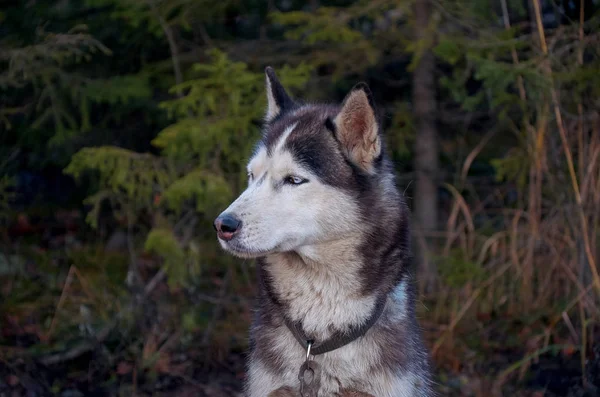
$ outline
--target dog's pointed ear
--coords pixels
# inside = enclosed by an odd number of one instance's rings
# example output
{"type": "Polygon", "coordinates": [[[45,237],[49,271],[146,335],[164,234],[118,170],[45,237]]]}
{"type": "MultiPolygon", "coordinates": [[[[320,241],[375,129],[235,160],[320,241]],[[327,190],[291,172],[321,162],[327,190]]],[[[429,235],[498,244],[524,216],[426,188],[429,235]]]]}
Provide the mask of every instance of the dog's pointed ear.
{"type": "Polygon", "coordinates": [[[273,68],[268,65],[265,69],[267,100],[267,110],[265,118],[267,122],[272,120],[293,106],[294,102],[287,93],[277,77],[273,68]]]}
{"type": "Polygon", "coordinates": [[[382,143],[372,97],[370,90],[365,83],[359,83],[349,92],[343,102],[341,111],[337,115],[334,120],[336,137],[340,143],[345,154],[352,162],[364,170],[370,173],[374,171],[374,164],[376,159],[380,156],[382,149],[382,143]]]}

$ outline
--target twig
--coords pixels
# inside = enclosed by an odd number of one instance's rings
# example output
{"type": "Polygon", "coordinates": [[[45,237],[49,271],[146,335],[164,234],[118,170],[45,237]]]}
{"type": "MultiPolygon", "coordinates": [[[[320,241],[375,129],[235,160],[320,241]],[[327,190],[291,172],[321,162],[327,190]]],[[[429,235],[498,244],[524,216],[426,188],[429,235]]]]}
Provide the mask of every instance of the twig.
{"type": "Polygon", "coordinates": [[[524,357],[524,358],[513,364],[499,374],[494,383],[493,391],[499,391],[502,385],[510,374],[525,364],[539,356],[541,354],[557,349],[573,348],[573,349],[577,350],[577,347],[572,345],[551,345],[540,349],[524,357]]]}
{"type": "MultiPolygon", "coordinates": [[[[583,198],[587,197],[585,181],[588,176],[592,174],[592,167],[588,168],[588,175],[585,174],[585,158],[584,143],[583,120],[583,109],[582,98],[579,98],[577,105],[578,117],[578,156],[580,171],[580,183],[584,183],[582,190],[583,198]]],[[[580,301],[578,305],[581,325],[581,346],[580,363],[582,374],[582,384],[585,390],[587,386],[586,367],[586,354],[587,334],[586,317],[584,303],[580,301]]],[[[579,67],[583,66],[584,22],[584,1],[580,0],[580,5],[579,36],[580,46],[577,53],[577,60],[579,67]]],[[[585,263],[580,253],[580,276],[581,280],[585,280],[585,263]]],[[[598,150],[592,154],[593,159],[589,165],[594,164],[598,154],[598,150]]]]}
{"type": "Polygon", "coordinates": [[[563,311],[561,314],[561,316],[567,326],[568,329],[571,334],[576,342],[580,340],[580,338],[575,329],[571,321],[567,312],[563,311]]]}
{"type": "Polygon", "coordinates": [[[44,357],[39,360],[42,364],[47,365],[47,366],[74,359],[80,356],[93,349],[97,343],[101,343],[109,334],[112,329],[116,323],[114,320],[112,323],[101,330],[95,337],[96,343],[93,343],[88,341],[80,343],[67,351],[54,354],[44,357]]]}
{"type": "MultiPolygon", "coordinates": [[[[183,77],[180,64],[179,57],[179,53],[175,37],[171,28],[167,22],[160,13],[155,4],[153,0],[149,0],[148,4],[158,21],[160,25],[164,32],[168,42],[171,54],[172,61],[176,84],[179,85],[183,82],[183,77]]],[[[178,97],[182,98],[184,96],[180,89],[177,89],[177,93],[178,97]]]]}
{"type": "Polygon", "coordinates": [[[166,271],[162,267],[153,277],[150,281],[146,286],[144,290],[143,298],[146,298],[154,289],[166,276],[166,271]]]}
{"type": "Polygon", "coordinates": [[[21,151],[21,149],[20,148],[16,148],[11,150],[10,154],[6,156],[6,157],[0,165],[0,171],[2,171],[5,166],[10,163],[18,156],[21,151]]]}
{"type": "Polygon", "coordinates": [[[206,45],[210,47],[214,47],[214,44],[211,39],[206,28],[202,22],[198,22],[197,24],[198,30],[202,39],[206,45]]]}
{"type": "Polygon", "coordinates": [[[504,274],[512,265],[510,262],[505,264],[493,275],[489,278],[476,289],[467,300],[459,312],[445,331],[435,343],[431,351],[431,354],[434,355],[441,346],[448,334],[452,332],[463,317],[467,311],[476,300],[482,291],[488,288],[493,282],[504,274]]]}
{"type": "Polygon", "coordinates": [[[58,312],[59,312],[63,305],[67,295],[67,291],[68,291],[73,278],[74,269],[74,265],[71,265],[68,272],[61,294],[60,298],[58,303],[52,320],[49,328],[47,332],[44,336],[45,342],[49,341],[52,333],[55,327],[58,312]]]}
{"type": "MultiPolygon", "coordinates": [[[[592,283],[582,291],[573,299],[567,304],[563,310],[564,312],[568,312],[584,298],[590,291],[595,284],[592,283]]],[[[562,317],[562,315],[556,315],[554,319],[550,323],[547,327],[548,334],[556,325],[562,317]]]]}
{"type": "Polygon", "coordinates": [[[486,134],[469,154],[466,158],[463,165],[461,173],[461,186],[465,186],[466,181],[469,169],[471,165],[477,156],[483,149],[490,139],[495,135],[496,129],[492,129],[486,133],[486,134]]]}
{"type": "MultiPolygon", "coordinates": [[[[448,225],[452,225],[456,223],[456,220],[461,209],[465,219],[466,227],[468,232],[467,241],[468,250],[467,254],[470,256],[473,252],[474,240],[474,234],[475,228],[471,212],[464,198],[455,187],[448,183],[443,184],[450,193],[451,193],[455,200],[453,208],[452,216],[449,218],[448,225]]],[[[449,255],[450,246],[453,240],[448,238],[444,250],[444,255],[449,255]]],[[[450,228],[448,228],[448,233],[450,233],[450,228]]]]}
{"type": "Polygon", "coordinates": [[[52,320],[51,324],[47,333],[43,336],[43,340],[46,342],[50,341],[51,335],[53,332],[56,324],[58,313],[64,304],[73,279],[73,274],[78,279],[85,293],[91,298],[94,296],[85,279],[78,270],[75,265],[71,265],[64,284],[63,289],[52,320]]]}
{"type": "Polygon", "coordinates": [[[144,289],[144,293],[140,298],[129,303],[115,318],[111,323],[107,325],[95,335],[94,341],[85,341],[80,343],[67,351],[48,355],[39,359],[41,363],[47,366],[74,359],[95,348],[98,343],[101,343],[105,340],[121,318],[138,307],[150,294],[153,290],[166,276],[164,269],[160,269],[153,277],[144,289]]]}
{"type": "Polygon", "coordinates": [[[133,211],[131,211],[129,206],[127,206],[127,238],[126,238],[128,250],[130,257],[130,262],[126,278],[126,283],[128,287],[136,291],[140,281],[140,276],[138,271],[137,262],[137,257],[135,251],[133,240],[133,235],[132,231],[133,225],[132,221],[133,215],[133,211]]]}
{"type": "MultiPolygon", "coordinates": [[[[501,0],[502,11],[503,15],[503,19],[506,30],[508,30],[511,28],[506,0],[501,0]]],[[[526,100],[526,92],[524,86],[523,79],[520,73],[517,78],[519,93],[521,99],[524,103],[526,100]]],[[[513,63],[517,66],[519,65],[519,60],[517,52],[514,45],[511,45],[511,55],[513,59],[513,63]]]]}
{"type": "Polygon", "coordinates": [[[225,297],[229,284],[232,275],[232,271],[231,267],[229,267],[220,290],[218,303],[215,308],[210,322],[204,331],[202,340],[201,345],[205,347],[208,343],[211,334],[217,320],[225,304],[225,297]]]}

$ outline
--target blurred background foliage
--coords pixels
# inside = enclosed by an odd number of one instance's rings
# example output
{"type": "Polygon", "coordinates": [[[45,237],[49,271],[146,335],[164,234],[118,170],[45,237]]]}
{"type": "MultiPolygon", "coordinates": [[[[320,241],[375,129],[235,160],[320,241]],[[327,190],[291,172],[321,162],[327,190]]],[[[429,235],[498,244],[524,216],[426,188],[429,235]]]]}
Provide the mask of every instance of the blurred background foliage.
{"type": "Polygon", "coordinates": [[[420,291],[418,313],[433,357],[440,395],[553,395],[592,396],[600,389],[600,279],[598,275],[600,211],[600,22],[598,1],[486,0],[308,0],[29,0],[0,6],[0,322],[0,395],[238,395],[244,371],[243,361],[255,285],[252,261],[237,260],[220,252],[211,221],[245,186],[245,164],[258,137],[265,109],[264,67],[271,64],[292,95],[310,101],[340,101],[357,81],[366,81],[372,88],[401,185],[413,212],[420,291]]]}

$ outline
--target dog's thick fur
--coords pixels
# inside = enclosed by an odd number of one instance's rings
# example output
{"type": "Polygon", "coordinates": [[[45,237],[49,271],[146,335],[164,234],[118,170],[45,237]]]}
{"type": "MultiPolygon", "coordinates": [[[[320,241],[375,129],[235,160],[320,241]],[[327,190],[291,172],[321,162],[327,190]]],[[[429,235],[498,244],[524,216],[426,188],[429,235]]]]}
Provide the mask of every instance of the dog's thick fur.
{"type": "Polygon", "coordinates": [[[250,334],[251,347],[245,393],[251,397],[299,395],[298,373],[306,353],[283,322],[283,315],[300,322],[305,333],[319,342],[335,332],[369,319],[379,296],[388,296],[383,313],[365,335],[340,348],[314,357],[322,369],[320,396],[329,396],[424,397],[432,395],[429,361],[415,316],[415,291],[409,267],[409,211],[396,185],[393,168],[385,153],[381,132],[369,89],[363,84],[357,85],[340,105],[301,104],[289,97],[271,68],[266,68],[266,88],[268,101],[263,136],[248,164],[249,186],[217,219],[227,216],[236,219],[238,228],[221,229],[217,226],[220,244],[228,252],[239,257],[257,258],[260,289],[257,307],[250,334]]]}

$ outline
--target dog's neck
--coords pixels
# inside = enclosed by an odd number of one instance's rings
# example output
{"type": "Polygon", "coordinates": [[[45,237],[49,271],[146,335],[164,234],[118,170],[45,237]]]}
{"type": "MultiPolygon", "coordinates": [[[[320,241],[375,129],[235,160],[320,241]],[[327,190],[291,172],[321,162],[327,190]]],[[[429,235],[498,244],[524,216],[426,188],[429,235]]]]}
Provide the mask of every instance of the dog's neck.
{"type": "Polygon", "coordinates": [[[319,245],[304,246],[296,252],[275,254],[267,256],[264,263],[265,269],[271,279],[272,291],[290,320],[300,322],[305,332],[311,334],[317,338],[327,338],[334,330],[342,330],[348,327],[362,322],[368,318],[374,310],[377,298],[376,294],[365,296],[361,293],[363,287],[361,281],[360,270],[363,265],[362,259],[356,251],[358,244],[357,238],[348,238],[319,245]]]}

